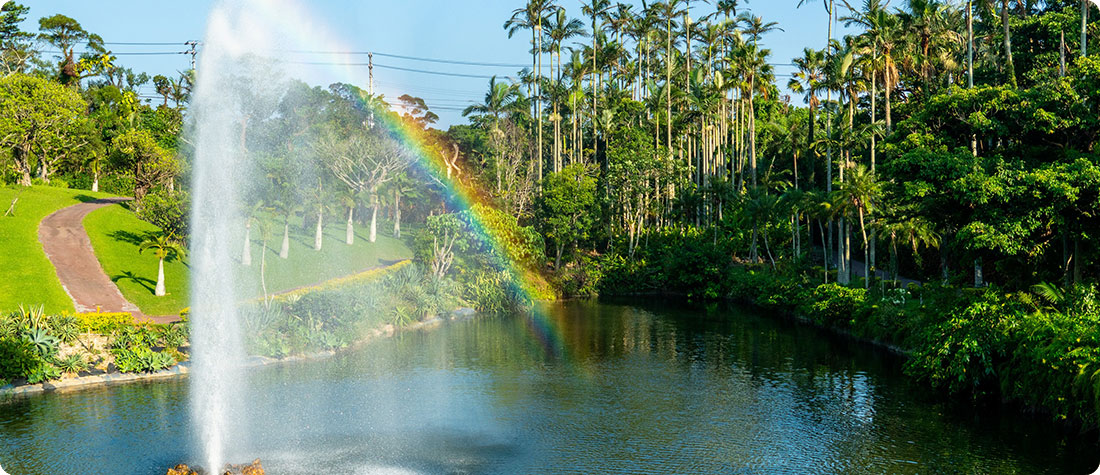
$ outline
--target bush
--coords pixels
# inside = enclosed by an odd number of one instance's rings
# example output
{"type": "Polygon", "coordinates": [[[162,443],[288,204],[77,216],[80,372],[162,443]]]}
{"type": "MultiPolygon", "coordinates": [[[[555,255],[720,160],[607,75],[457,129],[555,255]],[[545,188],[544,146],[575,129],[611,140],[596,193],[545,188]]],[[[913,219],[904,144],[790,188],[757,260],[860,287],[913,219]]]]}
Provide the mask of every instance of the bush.
{"type": "Polygon", "coordinates": [[[135,206],[137,217],[158,227],[168,234],[181,238],[187,237],[190,200],[189,194],[185,192],[177,192],[168,189],[158,188],[145,195],[135,206]]]}
{"type": "Polygon", "coordinates": [[[867,304],[867,291],[862,288],[852,288],[833,283],[818,285],[810,294],[809,303],[806,307],[807,316],[818,324],[845,328],[849,328],[858,322],[865,321],[871,312],[871,308],[867,304]]]}
{"type": "Polygon", "coordinates": [[[41,360],[28,340],[21,337],[0,337],[0,378],[10,381],[26,377],[31,371],[37,367],[41,360]]]}
{"type": "Polygon", "coordinates": [[[165,369],[177,363],[169,352],[157,352],[147,347],[130,347],[112,350],[112,353],[115,357],[115,364],[118,368],[120,372],[153,372],[165,369]]]}
{"type": "Polygon", "coordinates": [[[917,344],[911,358],[905,363],[905,369],[908,374],[929,382],[935,387],[942,388],[954,393],[986,394],[996,381],[996,358],[1004,350],[1006,340],[1003,325],[1010,320],[1009,315],[1019,315],[1024,313],[994,291],[987,291],[977,300],[964,307],[955,309],[942,309],[945,317],[940,321],[926,325],[916,337],[917,344]]]}
{"type": "Polygon", "coordinates": [[[110,312],[95,312],[91,313],[79,313],[74,315],[77,321],[81,332],[104,334],[109,334],[119,329],[133,325],[134,321],[132,314],[125,312],[114,313],[110,312]]]}

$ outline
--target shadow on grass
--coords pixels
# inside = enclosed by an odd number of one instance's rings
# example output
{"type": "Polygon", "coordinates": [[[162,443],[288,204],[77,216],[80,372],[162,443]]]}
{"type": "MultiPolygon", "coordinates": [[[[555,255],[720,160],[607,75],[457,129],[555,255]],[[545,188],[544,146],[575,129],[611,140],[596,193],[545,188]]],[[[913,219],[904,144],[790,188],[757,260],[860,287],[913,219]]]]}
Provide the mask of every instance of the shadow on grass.
{"type": "Polygon", "coordinates": [[[111,280],[117,284],[120,281],[125,280],[129,280],[138,284],[147,289],[150,293],[154,292],[156,283],[154,280],[144,277],[139,276],[131,271],[123,271],[122,274],[112,276],[111,280]]]}
{"type": "Polygon", "coordinates": [[[155,233],[146,232],[144,233],[138,233],[122,230],[116,230],[107,235],[116,241],[126,242],[135,246],[140,246],[141,243],[147,239],[152,237],[155,233]]]}

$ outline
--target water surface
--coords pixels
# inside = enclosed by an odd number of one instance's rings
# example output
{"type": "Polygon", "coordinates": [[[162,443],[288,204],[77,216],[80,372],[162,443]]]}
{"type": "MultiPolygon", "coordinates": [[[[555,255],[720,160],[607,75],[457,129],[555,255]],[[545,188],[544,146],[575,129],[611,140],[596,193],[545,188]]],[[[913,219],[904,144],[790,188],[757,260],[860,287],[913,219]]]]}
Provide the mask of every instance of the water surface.
{"type": "MultiPolygon", "coordinates": [[[[736,307],[683,309],[683,305],[572,302],[543,306],[543,317],[481,318],[375,342],[328,359],[261,368],[251,372],[250,392],[258,396],[247,404],[248,433],[238,434],[230,457],[243,462],[260,456],[272,474],[346,473],[1090,473],[1100,461],[1096,439],[1063,434],[1041,417],[1026,417],[1005,408],[976,408],[948,402],[905,380],[898,357],[817,330],[736,307]]],[[[0,465],[14,475],[48,473],[160,474],[179,461],[196,461],[187,380],[172,380],[41,395],[0,402],[0,465]]]]}

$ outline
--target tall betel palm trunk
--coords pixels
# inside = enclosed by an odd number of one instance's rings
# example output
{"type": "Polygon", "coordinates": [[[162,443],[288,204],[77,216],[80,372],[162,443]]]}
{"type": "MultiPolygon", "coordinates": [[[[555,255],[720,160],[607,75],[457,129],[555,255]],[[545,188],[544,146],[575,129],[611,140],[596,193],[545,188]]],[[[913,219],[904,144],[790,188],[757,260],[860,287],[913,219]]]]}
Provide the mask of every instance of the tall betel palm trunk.
{"type": "Polygon", "coordinates": [[[1008,0],[1002,0],[1001,18],[1003,29],[1003,47],[1005,52],[1006,66],[1009,83],[1012,87],[1016,87],[1017,85],[1013,59],[1010,24],[1009,19],[1008,0]]]}

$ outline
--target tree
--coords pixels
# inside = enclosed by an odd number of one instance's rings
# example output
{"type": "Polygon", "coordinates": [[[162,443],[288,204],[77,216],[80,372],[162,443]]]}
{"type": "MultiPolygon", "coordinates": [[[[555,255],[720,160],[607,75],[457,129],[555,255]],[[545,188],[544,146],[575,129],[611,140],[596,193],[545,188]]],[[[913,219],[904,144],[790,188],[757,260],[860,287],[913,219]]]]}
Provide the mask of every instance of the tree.
{"type": "Polygon", "coordinates": [[[588,231],[594,222],[596,195],[596,180],[589,175],[582,164],[571,164],[559,172],[550,174],[546,177],[543,192],[539,199],[540,221],[543,227],[543,235],[554,242],[555,250],[555,269],[560,269],[563,250],[566,245],[575,245],[578,240],[587,238],[588,231]]]}
{"type": "Polygon", "coordinates": [[[865,272],[865,287],[869,286],[872,275],[873,264],[870,259],[870,246],[865,217],[876,210],[880,204],[882,196],[882,188],[872,172],[865,166],[861,164],[851,169],[846,180],[841,183],[837,193],[835,208],[841,212],[857,215],[863,240],[865,272]]]}
{"type": "Polygon", "coordinates": [[[75,46],[82,44],[96,56],[106,53],[102,39],[97,35],[87,32],[76,20],[60,14],[39,19],[40,40],[57,48],[62,56],[58,66],[59,70],[58,78],[61,84],[75,88],[79,87],[81,72],[74,51],[75,46]]]}
{"type": "Polygon", "coordinates": [[[489,82],[489,89],[485,96],[482,104],[474,104],[467,107],[463,110],[462,115],[467,117],[474,115],[475,120],[489,126],[490,146],[495,155],[494,166],[496,178],[496,188],[498,193],[502,191],[502,177],[506,134],[504,133],[502,121],[509,120],[511,116],[522,113],[525,107],[517,85],[502,82],[498,83],[494,75],[489,82]]]}
{"type": "Polygon", "coordinates": [[[31,40],[35,36],[21,30],[20,26],[29,11],[27,7],[14,2],[5,2],[0,10],[0,56],[0,62],[6,75],[26,72],[29,61],[36,55],[31,40]]]}
{"type": "Polygon", "coordinates": [[[542,149],[542,130],[541,97],[540,84],[543,30],[542,25],[547,14],[554,9],[553,0],[528,0],[526,7],[514,10],[512,16],[503,26],[510,38],[518,31],[522,29],[532,29],[532,70],[535,74],[531,96],[536,99],[533,105],[532,115],[536,118],[538,137],[535,156],[537,161],[538,177],[542,179],[543,172],[542,149]]]}
{"type": "Polygon", "coordinates": [[[21,175],[19,183],[25,186],[31,185],[31,174],[34,167],[38,167],[40,179],[48,180],[53,171],[53,166],[68,154],[86,144],[88,139],[81,136],[86,120],[84,114],[87,103],[74,91],[45,80],[20,74],[13,74],[0,79],[0,146],[11,149],[16,171],[21,175]]]}
{"type": "MultiPolygon", "coordinates": [[[[353,199],[361,199],[366,193],[372,208],[369,241],[376,242],[377,215],[379,204],[379,187],[394,178],[395,174],[409,165],[412,157],[403,146],[380,131],[360,131],[348,137],[340,137],[330,130],[318,141],[317,148],[329,172],[347,187],[353,199]]],[[[348,222],[349,238],[351,229],[354,206],[349,206],[348,222]]]]}
{"type": "Polygon", "coordinates": [[[153,187],[166,186],[180,171],[180,164],[170,153],[161,147],[147,130],[139,129],[132,129],[115,138],[111,145],[114,151],[114,162],[116,168],[127,170],[134,180],[134,197],[140,208],[142,199],[153,187]]]}
{"type": "Polygon", "coordinates": [[[158,260],[158,275],[155,290],[155,296],[165,296],[166,292],[164,270],[164,262],[166,258],[182,259],[185,253],[184,246],[175,241],[172,236],[162,233],[158,233],[147,236],[145,240],[141,242],[138,249],[140,253],[151,249],[158,260]]]}
{"type": "MultiPolygon", "coordinates": [[[[805,48],[802,58],[796,58],[792,61],[798,69],[788,83],[788,89],[797,94],[803,94],[809,109],[807,136],[807,147],[811,146],[816,141],[815,130],[815,112],[820,104],[817,94],[824,86],[824,77],[825,57],[823,52],[810,48],[805,48]]],[[[812,152],[808,152],[806,156],[812,156],[812,152]]]]}

